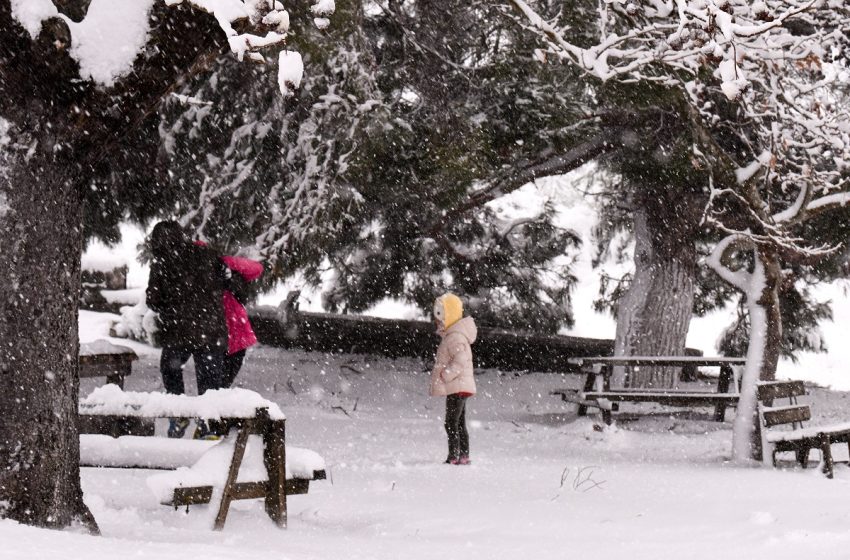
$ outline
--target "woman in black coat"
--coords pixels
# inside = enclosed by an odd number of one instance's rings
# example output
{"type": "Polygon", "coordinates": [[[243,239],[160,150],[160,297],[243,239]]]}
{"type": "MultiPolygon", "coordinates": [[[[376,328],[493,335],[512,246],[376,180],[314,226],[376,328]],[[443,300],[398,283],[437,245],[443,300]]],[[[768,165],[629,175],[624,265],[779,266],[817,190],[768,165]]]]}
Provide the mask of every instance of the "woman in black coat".
{"type": "MultiPolygon", "coordinates": [[[[162,350],[160,365],[164,385],[168,393],[184,394],[182,368],[190,357],[194,359],[199,394],[223,386],[223,365],[227,347],[227,330],[222,302],[222,293],[227,285],[227,270],[216,253],[207,247],[192,244],[176,221],[163,221],[156,225],[151,234],[150,243],[153,256],[146,296],[147,306],[158,314],[158,335],[162,350]]],[[[169,431],[169,435],[180,438],[186,426],[169,431]]]]}

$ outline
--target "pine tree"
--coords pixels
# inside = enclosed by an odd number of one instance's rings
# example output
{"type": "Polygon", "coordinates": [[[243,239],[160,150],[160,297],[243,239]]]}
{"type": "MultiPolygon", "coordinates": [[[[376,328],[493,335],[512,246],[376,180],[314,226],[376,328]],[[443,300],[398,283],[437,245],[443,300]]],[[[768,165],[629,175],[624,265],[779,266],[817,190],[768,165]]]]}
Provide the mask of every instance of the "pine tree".
{"type": "Polygon", "coordinates": [[[333,283],[323,296],[328,310],[359,313],[387,296],[406,299],[428,313],[435,296],[450,288],[468,298],[472,311],[489,324],[548,331],[570,324],[569,292],[574,282],[564,255],[580,242],[574,233],[553,226],[551,208],[529,220],[511,222],[500,218],[484,204],[490,198],[473,199],[482,180],[514,181],[514,171],[539,163],[541,154],[561,154],[572,142],[573,117],[585,108],[564,84],[571,74],[524,64],[532,48],[518,56],[510,45],[525,38],[487,2],[395,2],[365,13],[360,2],[338,2],[333,27],[326,31],[299,29],[297,48],[305,54],[306,77],[298,96],[284,103],[274,100],[271,83],[243,78],[250,68],[218,67],[210,78],[188,83],[161,113],[158,161],[168,182],[178,187],[173,211],[200,236],[227,249],[262,256],[271,266],[270,282],[298,272],[317,285],[323,271],[332,270],[333,283]],[[262,130],[262,135],[244,133],[248,130],[262,130]],[[244,171],[263,168],[262,174],[244,171]]]}

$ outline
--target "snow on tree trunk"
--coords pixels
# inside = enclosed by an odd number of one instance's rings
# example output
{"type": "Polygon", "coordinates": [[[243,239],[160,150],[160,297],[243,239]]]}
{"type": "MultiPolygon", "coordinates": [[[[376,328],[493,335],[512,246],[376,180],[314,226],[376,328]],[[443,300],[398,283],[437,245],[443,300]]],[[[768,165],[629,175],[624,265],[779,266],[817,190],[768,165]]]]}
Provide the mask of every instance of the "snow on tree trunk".
{"type": "Polygon", "coordinates": [[[753,457],[754,451],[756,412],[756,384],[761,374],[767,345],[767,331],[768,315],[765,308],[758,301],[765,287],[764,268],[760,261],[756,259],[756,264],[748,285],[746,295],[751,328],[745,368],[741,380],[741,391],[733,426],[733,460],[746,461],[753,457]]]}
{"type": "Polygon", "coordinates": [[[749,342],[746,365],[741,379],[740,396],[733,427],[732,458],[739,463],[762,459],[762,450],[757,428],[757,382],[775,380],[782,333],[782,323],[779,304],[779,291],[782,274],[780,257],[776,250],[768,247],[755,248],[751,240],[744,234],[733,234],[720,242],[706,261],[719,276],[740,290],[745,294],[750,322],[749,342]],[[725,264],[734,252],[752,252],[752,272],[742,268],[734,270],[725,264]]]}
{"type": "MultiPolygon", "coordinates": [[[[617,326],[615,340],[615,356],[639,355],[683,355],[693,306],[696,251],[693,241],[678,228],[670,228],[670,222],[660,209],[640,204],[635,210],[633,222],[635,240],[635,271],[628,290],[618,303],[617,326]]],[[[631,372],[628,386],[647,388],[670,388],[677,381],[678,368],[648,367],[631,372]]],[[[624,386],[624,368],[616,368],[614,374],[614,387],[624,386]]]]}
{"type": "Polygon", "coordinates": [[[782,325],[779,304],[779,282],[781,278],[781,268],[777,257],[774,252],[757,251],[754,268],[750,276],[746,289],[747,307],[750,320],[750,338],[745,369],[741,381],[741,392],[733,427],[733,460],[744,462],[763,459],[763,452],[757,428],[757,397],[756,382],[775,380],[782,329],[782,325]]]}
{"type": "MultiPolygon", "coordinates": [[[[81,498],[77,417],[78,388],[77,361],[78,350],[77,301],[80,286],[80,258],[82,245],[81,202],[76,186],[66,179],[68,162],[62,162],[39,151],[29,154],[19,148],[18,153],[7,154],[0,161],[0,259],[1,312],[0,334],[3,350],[0,354],[0,458],[0,516],[39,526],[63,527],[77,521],[96,531],[97,526],[81,498]]],[[[14,138],[20,146],[33,145],[37,138],[21,138],[14,138]]],[[[36,140],[47,141],[45,134],[36,140]]]]}

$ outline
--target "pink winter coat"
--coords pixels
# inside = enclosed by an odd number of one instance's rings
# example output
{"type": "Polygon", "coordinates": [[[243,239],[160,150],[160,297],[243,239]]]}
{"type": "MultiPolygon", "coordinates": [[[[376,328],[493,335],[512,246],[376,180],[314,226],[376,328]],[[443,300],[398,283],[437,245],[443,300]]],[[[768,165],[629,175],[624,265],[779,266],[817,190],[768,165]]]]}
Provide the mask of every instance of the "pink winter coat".
{"type": "Polygon", "coordinates": [[[474,320],[469,316],[458,321],[441,334],[442,340],[437,350],[434,367],[431,374],[430,391],[430,396],[445,396],[458,393],[476,394],[476,388],[473,373],[473,362],[471,344],[475,342],[477,335],[477,330],[474,320]]]}
{"type": "MultiPolygon", "coordinates": [[[[256,336],[249,321],[247,312],[244,307],[230,291],[226,290],[223,293],[223,303],[228,332],[228,354],[233,354],[256,344],[257,340],[256,336]]],[[[248,282],[258,279],[263,274],[263,267],[261,263],[247,258],[231,256],[224,256],[220,258],[230,270],[239,274],[248,282]]]]}

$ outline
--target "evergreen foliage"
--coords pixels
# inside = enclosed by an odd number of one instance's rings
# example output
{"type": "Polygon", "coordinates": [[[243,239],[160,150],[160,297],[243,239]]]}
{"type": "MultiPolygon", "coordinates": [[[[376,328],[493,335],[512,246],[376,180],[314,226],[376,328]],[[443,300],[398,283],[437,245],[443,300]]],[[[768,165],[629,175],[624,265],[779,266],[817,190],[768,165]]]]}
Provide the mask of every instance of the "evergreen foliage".
{"type": "MultiPolygon", "coordinates": [[[[104,174],[102,184],[119,184],[117,200],[87,212],[89,234],[113,240],[120,219],[150,220],[154,216],[176,216],[204,239],[229,252],[241,251],[265,259],[271,271],[264,279],[269,284],[297,273],[313,286],[325,285],[324,306],[334,312],[361,312],[388,296],[408,300],[429,314],[434,297],[450,289],[468,300],[470,309],[484,324],[549,331],[572,324],[568,295],[574,283],[565,254],[581,242],[574,232],[553,226],[551,207],[531,219],[508,223],[483,204],[459,219],[446,219],[482,182],[509,172],[514,165],[563,150],[575,141],[575,122],[583,110],[581,85],[571,81],[574,72],[529,64],[533,44],[488,2],[393,2],[383,6],[339,1],[331,28],[294,27],[305,18],[293,13],[293,47],[304,55],[305,77],[297,97],[282,102],[271,77],[260,69],[214,60],[210,73],[186,84],[160,108],[155,138],[149,128],[128,142],[127,165],[104,174]],[[133,182],[153,181],[155,199],[131,200],[133,182]]],[[[93,199],[102,200],[104,191],[92,190],[93,199]]]]}

